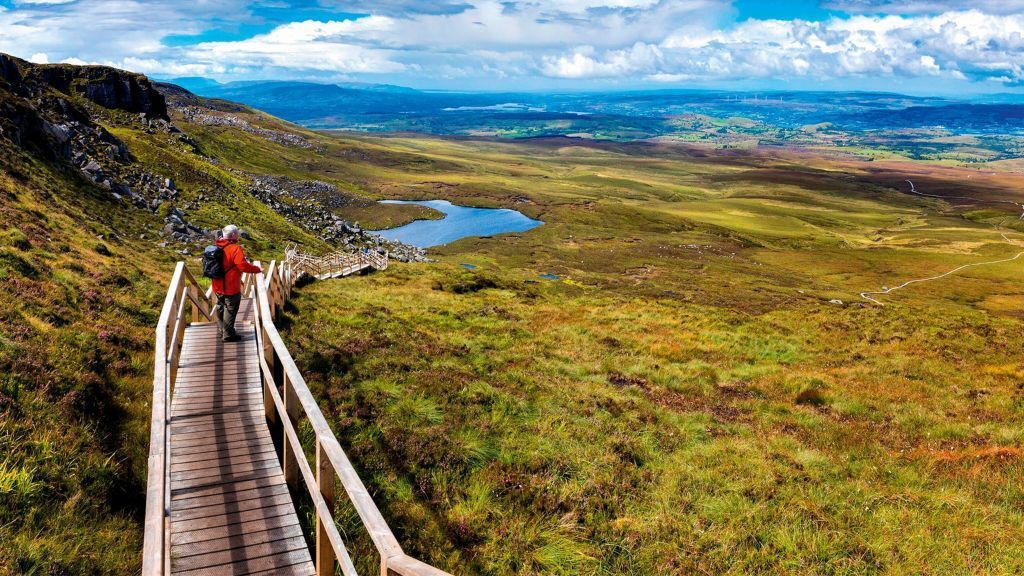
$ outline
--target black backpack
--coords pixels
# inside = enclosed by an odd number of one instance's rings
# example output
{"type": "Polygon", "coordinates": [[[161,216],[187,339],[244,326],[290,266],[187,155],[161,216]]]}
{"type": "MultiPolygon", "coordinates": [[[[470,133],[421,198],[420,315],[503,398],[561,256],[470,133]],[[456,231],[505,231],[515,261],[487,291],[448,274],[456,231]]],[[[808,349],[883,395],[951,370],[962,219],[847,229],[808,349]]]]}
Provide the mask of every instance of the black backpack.
{"type": "Polygon", "coordinates": [[[208,278],[215,279],[223,279],[225,275],[225,271],[223,262],[224,258],[224,251],[220,246],[210,245],[205,248],[202,259],[203,269],[203,275],[208,278]]]}

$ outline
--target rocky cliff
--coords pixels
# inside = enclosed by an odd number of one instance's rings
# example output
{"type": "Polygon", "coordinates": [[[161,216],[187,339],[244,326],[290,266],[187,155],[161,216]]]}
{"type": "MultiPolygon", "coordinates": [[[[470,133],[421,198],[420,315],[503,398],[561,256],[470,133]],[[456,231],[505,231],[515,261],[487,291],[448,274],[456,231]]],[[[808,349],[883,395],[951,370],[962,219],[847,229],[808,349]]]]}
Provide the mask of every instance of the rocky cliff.
{"type": "Polygon", "coordinates": [[[0,77],[7,84],[6,88],[14,94],[25,96],[36,94],[43,85],[68,95],[79,95],[91,102],[109,109],[144,114],[149,120],[168,119],[165,99],[145,76],[103,66],[76,66],[60,64],[32,64],[5,54],[0,54],[0,77]]]}
{"type": "MultiPolygon", "coordinates": [[[[149,137],[183,147],[178,152],[190,154],[206,173],[220,168],[218,159],[204,155],[199,144],[170,120],[169,108],[184,125],[210,126],[250,134],[277,145],[323,153],[305,138],[286,130],[272,130],[257,126],[229,112],[245,107],[220,101],[214,104],[173,85],[154,86],[145,76],[101,66],[39,65],[0,53],[0,136],[36,156],[73,169],[77,176],[106,191],[115,200],[164,218],[160,245],[174,244],[183,254],[210,241],[211,231],[192,222],[191,215],[218,197],[220,202],[236,193],[214,178],[185,196],[175,183],[178,176],[164,164],[142,164],[133,156],[128,146],[105,127],[146,133],[149,137]]],[[[411,261],[424,260],[422,250],[389,242],[331,213],[329,199],[343,197],[335,186],[317,182],[295,182],[275,176],[235,172],[238,179],[249,182],[248,194],[291,223],[336,246],[353,249],[359,246],[390,251],[396,259],[411,261]],[[320,192],[316,198],[305,197],[311,188],[320,192]]]]}

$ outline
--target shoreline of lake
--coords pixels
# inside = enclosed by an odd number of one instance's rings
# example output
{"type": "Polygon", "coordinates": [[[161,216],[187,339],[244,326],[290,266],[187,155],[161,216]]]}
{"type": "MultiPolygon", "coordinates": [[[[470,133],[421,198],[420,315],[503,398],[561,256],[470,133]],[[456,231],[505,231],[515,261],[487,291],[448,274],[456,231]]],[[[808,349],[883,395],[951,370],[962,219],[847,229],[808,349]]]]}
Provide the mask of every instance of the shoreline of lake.
{"type": "Polygon", "coordinates": [[[405,225],[374,232],[387,239],[401,242],[422,248],[441,246],[468,237],[485,237],[508,233],[524,232],[543,225],[543,221],[530,218],[518,211],[507,208],[479,208],[457,205],[445,200],[382,200],[383,204],[415,204],[425,206],[446,214],[443,219],[418,219],[405,225]]]}

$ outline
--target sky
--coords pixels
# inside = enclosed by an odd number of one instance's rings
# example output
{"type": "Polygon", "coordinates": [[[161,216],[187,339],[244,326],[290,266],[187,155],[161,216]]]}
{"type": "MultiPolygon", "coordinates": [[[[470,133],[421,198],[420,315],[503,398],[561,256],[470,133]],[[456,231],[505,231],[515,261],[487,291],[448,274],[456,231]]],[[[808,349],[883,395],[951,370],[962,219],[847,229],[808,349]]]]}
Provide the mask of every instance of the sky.
{"type": "Polygon", "coordinates": [[[742,90],[880,90],[941,95],[1024,91],[1024,0],[556,0],[0,0],[0,51],[36,62],[105,64],[163,78],[204,77],[223,82],[242,80],[296,80],[385,83],[428,89],[463,90],[554,90],[719,88],[742,90]]]}

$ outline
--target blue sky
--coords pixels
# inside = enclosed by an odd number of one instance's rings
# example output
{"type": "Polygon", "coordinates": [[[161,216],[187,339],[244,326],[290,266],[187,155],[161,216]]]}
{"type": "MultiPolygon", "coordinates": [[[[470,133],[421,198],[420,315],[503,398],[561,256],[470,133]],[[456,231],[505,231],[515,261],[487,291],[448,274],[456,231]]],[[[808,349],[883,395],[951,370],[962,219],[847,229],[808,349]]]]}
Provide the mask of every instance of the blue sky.
{"type": "Polygon", "coordinates": [[[222,81],[272,79],[390,83],[429,89],[486,90],[578,90],[654,88],[798,89],[860,89],[942,94],[1021,91],[1024,77],[1024,0],[773,0],[231,0],[0,0],[0,50],[38,62],[100,63],[163,77],[202,76],[222,81]]]}

